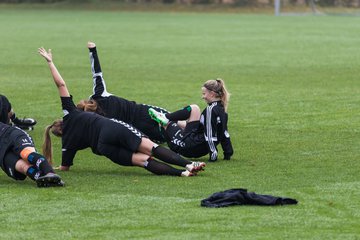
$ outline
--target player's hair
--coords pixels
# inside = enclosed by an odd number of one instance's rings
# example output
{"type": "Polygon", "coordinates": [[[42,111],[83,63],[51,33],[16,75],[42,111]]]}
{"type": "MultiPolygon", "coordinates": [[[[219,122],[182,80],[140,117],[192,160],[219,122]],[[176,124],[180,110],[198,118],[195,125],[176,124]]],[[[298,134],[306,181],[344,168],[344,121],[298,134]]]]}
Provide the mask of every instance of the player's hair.
{"type": "Polygon", "coordinates": [[[89,100],[80,100],[80,102],[75,106],[79,109],[83,111],[90,112],[94,112],[103,115],[103,112],[98,104],[95,100],[91,99],[89,100]]]}
{"type": "Polygon", "coordinates": [[[42,147],[43,154],[48,161],[52,164],[52,155],[53,155],[51,139],[50,134],[50,130],[55,136],[60,137],[62,136],[62,134],[63,120],[57,120],[52,123],[54,124],[49,125],[45,128],[44,139],[44,141],[42,147]]]}
{"type": "Polygon", "coordinates": [[[97,110],[97,102],[92,100],[79,100],[81,101],[77,104],[77,108],[82,110],[85,111],[92,112],[96,112],[97,110]]]}
{"type": "Polygon", "coordinates": [[[220,99],[225,109],[225,112],[227,112],[228,104],[230,97],[230,93],[227,91],[224,80],[219,78],[218,78],[214,80],[209,80],[204,83],[203,88],[204,86],[207,90],[215,92],[220,99]]]}

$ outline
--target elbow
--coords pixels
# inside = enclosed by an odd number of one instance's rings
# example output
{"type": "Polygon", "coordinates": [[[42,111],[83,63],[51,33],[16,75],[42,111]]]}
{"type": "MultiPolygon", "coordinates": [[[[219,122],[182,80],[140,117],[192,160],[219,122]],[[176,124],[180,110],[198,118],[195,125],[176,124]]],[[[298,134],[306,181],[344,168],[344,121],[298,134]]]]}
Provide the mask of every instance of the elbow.
{"type": "Polygon", "coordinates": [[[65,82],[56,82],[56,83],[57,88],[61,89],[59,88],[65,88],[66,86],[65,82]]]}
{"type": "Polygon", "coordinates": [[[56,85],[58,88],[66,86],[65,85],[65,83],[63,82],[56,82],[56,85]]]}

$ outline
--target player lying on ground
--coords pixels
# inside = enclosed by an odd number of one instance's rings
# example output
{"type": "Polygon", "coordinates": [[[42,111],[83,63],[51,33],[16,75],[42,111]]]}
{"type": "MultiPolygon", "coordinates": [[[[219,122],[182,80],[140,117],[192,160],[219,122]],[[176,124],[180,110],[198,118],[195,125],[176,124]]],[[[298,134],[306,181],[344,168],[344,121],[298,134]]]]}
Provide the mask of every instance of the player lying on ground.
{"type": "Polygon", "coordinates": [[[95,154],[105,156],[115,163],[124,166],[137,166],[142,167],[155,174],[162,175],[185,176],[191,176],[195,175],[205,167],[205,163],[199,162],[192,162],[184,159],[177,154],[166,148],[159,146],[147,138],[143,137],[142,133],[132,126],[122,121],[107,118],[95,113],[85,112],[78,109],[74,104],[64,81],[53,62],[51,50],[47,51],[43,48],[39,48],[38,52],[47,62],[56,85],[61,99],[64,116],[62,120],[55,121],[52,125],[48,126],[45,134],[44,153],[51,160],[51,143],[49,134],[50,130],[56,136],[62,137],[62,162],[59,170],[69,170],[70,166],[73,165],[73,160],[77,151],[90,147],[95,154]],[[183,167],[185,169],[178,169],[159,161],[155,160],[153,157],[157,158],[167,163],[183,167]]]}
{"type": "Polygon", "coordinates": [[[24,180],[27,176],[36,181],[38,187],[44,187],[65,186],[59,175],[55,174],[51,165],[44,156],[36,152],[34,144],[31,137],[24,131],[20,129],[1,122],[0,123],[0,165],[3,171],[10,177],[16,180],[24,180]]]}
{"type": "Polygon", "coordinates": [[[149,113],[153,119],[165,128],[167,142],[170,149],[186,157],[200,157],[209,154],[209,161],[216,161],[218,157],[217,145],[220,143],[223,149],[224,159],[229,160],[233,154],[233,150],[227,126],[228,118],[227,110],[229,94],[222,79],[210,80],[205,82],[202,88],[202,97],[208,105],[201,114],[199,107],[195,104],[187,106],[182,109],[172,113],[161,113],[154,109],[149,109],[149,113]],[[187,120],[185,129],[176,122],[182,120],[187,120]]]}

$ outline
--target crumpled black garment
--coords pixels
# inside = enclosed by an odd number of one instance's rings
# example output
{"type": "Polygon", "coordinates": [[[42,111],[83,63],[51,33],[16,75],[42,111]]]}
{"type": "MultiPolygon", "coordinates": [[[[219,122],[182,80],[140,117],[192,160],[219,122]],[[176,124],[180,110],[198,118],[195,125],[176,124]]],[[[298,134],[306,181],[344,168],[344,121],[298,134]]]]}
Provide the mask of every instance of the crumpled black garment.
{"type": "Polygon", "coordinates": [[[247,189],[243,189],[239,188],[240,189],[231,189],[219,192],[214,193],[209,197],[205,199],[201,200],[201,206],[206,207],[211,207],[215,208],[232,206],[237,205],[251,205],[272,206],[276,205],[297,204],[298,202],[296,199],[277,197],[269,195],[265,195],[257,194],[254,192],[248,192],[247,189]]]}

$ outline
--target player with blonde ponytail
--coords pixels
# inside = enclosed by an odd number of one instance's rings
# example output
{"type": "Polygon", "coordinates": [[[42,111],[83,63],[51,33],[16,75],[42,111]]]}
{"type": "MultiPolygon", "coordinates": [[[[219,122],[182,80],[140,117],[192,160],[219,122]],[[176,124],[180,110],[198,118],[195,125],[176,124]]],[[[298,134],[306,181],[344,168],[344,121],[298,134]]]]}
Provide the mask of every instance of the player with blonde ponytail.
{"type": "Polygon", "coordinates": [[[189,105],[180,110],[170,113],[163,113],[149,108],[149,115],[165,129],[168,146],[174,151],[179,153],[184,156],[189,157],[200,157],[209,154],[209,161],[216,161],[218,157],[217,145],[220,143],[223,149],[224,160],[229,160],[233,154],[233,150],[227,126],[228,120],[228,116],[227,111],[230,94],[227,90],[222,79],[217,78],[205,82],[202,87],[202,97],[208,105],[201,113],[199,106],[195,104],[189,105]],[[177,122],[187,120],[185,128],[177,122]]]}

